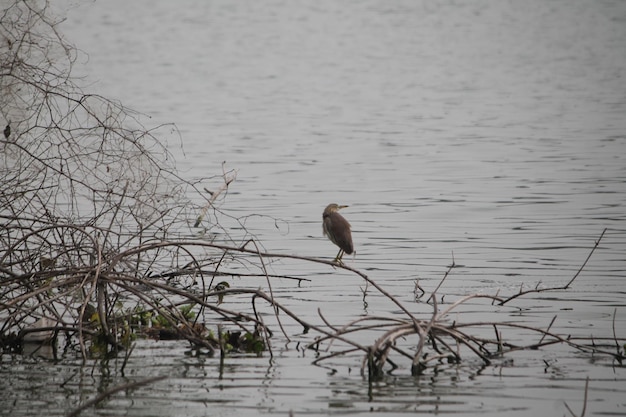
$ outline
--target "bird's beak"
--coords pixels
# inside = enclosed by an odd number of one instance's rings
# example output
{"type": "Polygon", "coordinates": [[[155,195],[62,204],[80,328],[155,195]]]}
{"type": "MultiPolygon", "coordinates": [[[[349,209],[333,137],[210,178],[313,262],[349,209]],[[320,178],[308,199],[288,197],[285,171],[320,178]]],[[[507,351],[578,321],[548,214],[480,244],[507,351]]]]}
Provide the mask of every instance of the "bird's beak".
{"type": "Polygon", "coordinates": [[[338,209],[348,208],[350,206],[346,205],[340,205],[339,204],[338,209]]]}

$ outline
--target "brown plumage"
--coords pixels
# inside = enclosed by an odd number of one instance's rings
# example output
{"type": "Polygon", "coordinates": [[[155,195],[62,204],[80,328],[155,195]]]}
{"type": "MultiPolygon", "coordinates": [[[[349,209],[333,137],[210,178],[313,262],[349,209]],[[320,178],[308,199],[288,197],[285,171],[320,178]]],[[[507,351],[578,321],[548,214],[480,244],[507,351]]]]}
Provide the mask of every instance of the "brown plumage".
{"type": "Polygon", "coordinates": [[[341,209],[349,206],[339,205],[332,203],[326,207],[323,213],[323,232],[332,242],[340,248],[339,252],[335,258],[335,262],[340,262],[344,253],[352,254],[354,250],[351,233],[351,227],[349,223],[342,215],[337,212],[341,209]]]}

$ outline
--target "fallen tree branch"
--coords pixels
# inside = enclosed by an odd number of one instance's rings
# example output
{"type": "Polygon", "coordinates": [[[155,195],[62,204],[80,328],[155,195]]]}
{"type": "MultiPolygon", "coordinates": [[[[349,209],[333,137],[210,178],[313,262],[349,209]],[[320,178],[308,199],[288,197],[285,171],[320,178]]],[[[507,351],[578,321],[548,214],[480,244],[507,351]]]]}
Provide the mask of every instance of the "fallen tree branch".
{"type": "Polygon", "coordinates": [[[503,305],[519,297],[532,293],[538,293],[550,291],[563,290],[567,290],[582,271],[585,267],[598,246],[604,235],[607,230],[606,227],[602,232],[589,253],[587,257],[578,270],[575,275],[571,278],[569,282],[563,286],[558,287],[542,288],[536,288],[529,290],[523,291],[521,290],[517,293],[501,301],[500,301],[499,305],[503,305]]]}
{"type": "Polygon", "coordinates": [[[145,385],[151,384],[165,379],[168,377],[166,376],[159,376],[155,377],[149,378],[146,379],[116,386],[100,394],[94,398],[86,402],[80,406],[69,413],[67,417],[75,417],[79,415],[82,411],[99,403],[114,394],[121,391],[132,389],[145,385]]]}

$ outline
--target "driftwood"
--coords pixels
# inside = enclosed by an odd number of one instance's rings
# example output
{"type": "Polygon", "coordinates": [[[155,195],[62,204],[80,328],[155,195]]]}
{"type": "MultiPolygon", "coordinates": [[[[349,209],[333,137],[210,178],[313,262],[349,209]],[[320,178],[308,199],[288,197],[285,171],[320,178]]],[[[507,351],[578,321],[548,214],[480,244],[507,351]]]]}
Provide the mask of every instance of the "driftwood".
{"type": "MultiPolygon", "coordinates": [[[[467,351],[479,358],[486,364],[506,354],[524,349],[533,350],[546,346],[557,344],[564,344],[582,352],[607,355],[621,364],[626,357],[622,349],[623,339],[619,339],[614,329],[612,342],[615,346],[615,350],[607,350],[596,345],[597,339],[578,339],[553,333],[550,329],[556,318],[544,329],[519,324],[496,321],[460,323],[449,320],[450,316],[457,308],[470,300],[482,298],[501,305],[528,294],[547,291],[568,290],[578,276],[598,246],[606,231],[605,229],[596,241],[585,261],[570,281],[564,286],[523,291],[507,298],[496,295],[471,295],[458,299],[441,311],[437,304],[435,291],[428,297],[428,301],[432,301],[432,313],[429,319],[419,320],[394,297],[361,272],[344,265],[337,266],[357,274],[397,306],[405,314],[406,318],[368,316],[357,319],[339,328],[330,325],[319,311],[320,316],[331,331],[308,346],[317,349],[324,343],[331,345],[337,340],[350,345],[343,351],[336,351],[316,359],[313,363],[320,364],[329,359],[359,351],[363,354],[361,373],[372,378],[382,376],[387,365],[392,369],[399,366],[390,360],[390,353],[394,352],[409,360],[412,374],[419,374],[433,362],[438,363],[442,361],[456,363],[462,360],[462,352],[467,351]],[[507,328],[530,330],[537,334],[538,340],[522,345],[515,345],[502,338],[502,330],[507,328]],[[365,346],[349,341],[352,334],[376,330],[384,332],[371,345],[365,346]],[[484,338],[472,334],[472,329],[493,327],[494,338],[484,338]],[[403,345],[412,344],[405,341],[410,337],[416,337],[411,354],[399,347],[399,341],[404,340],[403,345]]],[[[446,272],[442,281],[449,275],[451,267],[446,272]]]]}

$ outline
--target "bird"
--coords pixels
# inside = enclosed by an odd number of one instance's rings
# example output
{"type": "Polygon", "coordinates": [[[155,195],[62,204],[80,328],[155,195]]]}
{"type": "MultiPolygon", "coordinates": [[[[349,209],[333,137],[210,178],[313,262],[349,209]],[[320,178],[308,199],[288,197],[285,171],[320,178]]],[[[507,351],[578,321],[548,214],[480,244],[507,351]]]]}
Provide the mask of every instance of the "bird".
{"type": "Polygon", "coordinates": [[[333,243],[340,248],[338,253],[334,260],[335,263],[342,264],[343,253],[352,254],[354,250],[351,233],[351,227],[349,222],[338,212],[340,209],[347,208],[347,205],[340,205],[333,203],[327,206],[323,212],[323,233],[333,243]]]}
{"type": "Polygon", "coordinates": [[[10,124],[7,124],[3,132],[4,134],[5,139],[8,139],[11,133],[11,131],[10,124]]]}

